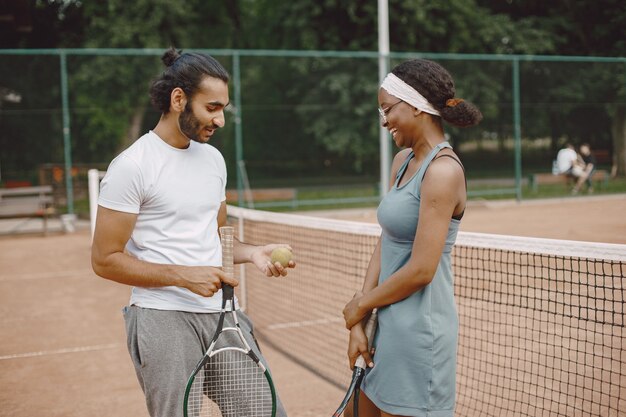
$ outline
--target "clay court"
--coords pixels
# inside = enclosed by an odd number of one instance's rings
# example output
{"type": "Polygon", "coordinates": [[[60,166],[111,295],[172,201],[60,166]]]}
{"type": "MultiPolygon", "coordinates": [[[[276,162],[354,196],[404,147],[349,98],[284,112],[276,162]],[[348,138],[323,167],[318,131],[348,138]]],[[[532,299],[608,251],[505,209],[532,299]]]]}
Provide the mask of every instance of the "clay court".
{"type": "MultiPolygon", "coordinates": [[[[91,270],[89,228],[83,228],[72,234],[52,233],[46,237],[36,234],[8,235],[0,237],[0,304],[2,311],[0,322],[0,416],[28,417],[38,415],[54,417],[103,416],[148,416],[126,347],[121,309],[128,302],[129,288],[97,277],[91,270]]],[[[464,231],[626,244],[626,195],[614,195],[525,202],[471,202],[462,224],[464,231]]],[[[278,390],[291,417],[332,415],[344,392],[316,376],[268,346],[264,347],[278,390]]],[[[375,222],[374,210],[350,210],[339,212],[316,212],[312,215],[375,222]]]]}

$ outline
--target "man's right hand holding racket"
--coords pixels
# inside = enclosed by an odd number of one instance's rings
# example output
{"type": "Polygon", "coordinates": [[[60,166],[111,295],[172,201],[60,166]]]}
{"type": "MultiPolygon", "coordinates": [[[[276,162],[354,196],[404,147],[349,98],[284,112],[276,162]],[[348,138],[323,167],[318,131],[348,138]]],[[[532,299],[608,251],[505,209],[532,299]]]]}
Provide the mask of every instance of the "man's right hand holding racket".
{"type": "Polygon", "coordinates": [[[223,282],[235,288],[238,284],[238,280],[228,276],[220,267],[196,266],[176,266],[176,271],[180,276],[180,283],[179,287],[185,288],[195,293],[204,297],[210,297],[220,290],[223,282]]]}
{"type": "MultiPolygon", "coordinates": [[[[206,297],[210,297],[220,290],[223,282],[235,288],[238,284],[238,280],[227,276],[221,268],[214,267],[176,266],[176,270],[180,275],[181,282],[179,286],[187,289],[199,295],[206,297]]],[[[292,250],[288,244],[270,244],[262,246],[254,246],[245,244],[235,240],[235,257],[239,262],[244,259],[254,264],[260,272],[269,277],[275,277],[286,276],[288,268],[294,268],[296,265],[293,260],[289,261],[288,266],[284,267],[278,263],[272,263],[270,257],[273,250],[282,247],[292,250]]]]}

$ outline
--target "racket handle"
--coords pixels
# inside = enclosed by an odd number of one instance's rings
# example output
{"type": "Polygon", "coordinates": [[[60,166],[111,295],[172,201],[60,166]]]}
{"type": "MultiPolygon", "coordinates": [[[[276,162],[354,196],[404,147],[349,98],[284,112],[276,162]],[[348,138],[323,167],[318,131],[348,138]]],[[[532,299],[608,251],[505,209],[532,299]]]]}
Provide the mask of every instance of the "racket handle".
{"type": "MultiPolygon", "coordinates": [[[[377,324],[377,309],[372,310],[372,311],[365,328],[365,334],[368,339],[368,350],[370,350],[372,346],[373,337],[375,333],[377,324]]],[[[366,368],[365,360],[363,356],[359,356],[355,362],[355,366],[364,369],[366,368]]]]}
{"type": "Polygon", "coordinates": [[[367,347],[371,347],[372,340],[371,340],[375,332],[377,323],[377,309],[373,309],[371,313],[365,328],[365,334],[368,339],[368,342],[369,346],[367,347]]]}
{"type": "Polygon", "coordinates": [[[233,298],[234,292],[234,290],[232,286],[228,284],[222,283],[222,288],[221,286],[222,292],[222,297],[227,300],[233,298]]]}
{"type": "Polygon", "coordinates": [[[234,227],[230,226],[224,226],[219,228],[222,250],[222,266],[225,273],[227,275],[230,277],[234,277],[234,256],[233,251],[234,227]]]}
{"type": "Polygon", "coordinates": [[[355,367],[362,368],[360,369],[364,369],[366,368],[365,359],[362,357],[364,356],[359,356],[356,361],[355,363],[355,367]]]}
{"type": "MultiPolygon", "coordinates": [[[[234,227],[230,226],[223,226],[219,228],[220,237],[222,248],[222,267],[225,274],[230,278],[234,277],[234,258],[233,249],[234,227]]],[[[233,298],[233,287],[226,283],[222,283],[223,299],[229,299],[233,298]]]]}

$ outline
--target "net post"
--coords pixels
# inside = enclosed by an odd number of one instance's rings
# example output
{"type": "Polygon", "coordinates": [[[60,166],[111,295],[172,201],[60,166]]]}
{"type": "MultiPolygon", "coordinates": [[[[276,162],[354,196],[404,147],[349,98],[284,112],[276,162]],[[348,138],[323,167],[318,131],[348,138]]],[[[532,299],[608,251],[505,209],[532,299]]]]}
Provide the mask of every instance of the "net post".
{"type": "Polygon", "coordinates": [[[515,164],[515,179],[516,199],[519,203],[522,199],[521,181],[522,169],[521,128],[520,91],[520,84],[519,61],[518,57],[512,60],[512,73],[513,95],[513,109],[515,152],[514,158],[515,164]]]}
{"type": "MultiPolygon", "coordinates": [[[[379,66],[379,86],[386,76],[389,70],[389,59],[390,53],[389,38],[388,5],[388,0],[378,0],[378,40],[379,66]]],[[[379,126],[380,169],[379,199],[386,195],[389,183],[389,172],[391,165],[391,146],[387,129],[380,125],[379,126]]]]}
{"type": "Polygon", "coordinates": [[[74,214],[74,200],[72,170],[71,145],[70,118],[68,85],[67,62],[67,53],[62,49],[59,55],[60,63],[60,73],[61,77],[60,81],[61,87],[62,109],[63,136],[64,152],[65,182],[66,189],[67,207],[68,214],[74,214]]]}

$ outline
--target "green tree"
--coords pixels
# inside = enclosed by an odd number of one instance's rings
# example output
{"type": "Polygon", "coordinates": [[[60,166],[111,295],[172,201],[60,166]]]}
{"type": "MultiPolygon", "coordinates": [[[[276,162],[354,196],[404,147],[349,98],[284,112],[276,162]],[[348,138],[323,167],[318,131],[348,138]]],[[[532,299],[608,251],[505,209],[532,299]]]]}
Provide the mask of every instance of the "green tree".
{"type": "MultiPolygon", "coordinates": [[[[521,2],[506,2],[490,0],[478,0],[479,4],[493,12],[507,14],[515,21],[532,20],[536,28],[544,32],[554,43],[554,52],[560,55],[626,57],[626,39],[623,34],[626,23],[626,8],[621,0],[599,0],[592,3],[581,0],[570,0],[554,2],[529,1],[521,2]]],[[[580,132],[585,132],[587,136],[579,140],[588,141],[596,137],[607,136],[611,138],[614,174],[626,176],[626,75],[626,68],[623,64],[591,65],[585,69],[584,75],[577,75],[576,82],[565,88],[561,88],[566,75],[561,72],[556,76],[561,78],[557,88],[563,94],[576,96],[580,98],[581,105],[571,107],[567,113],[563,116],[566,120],[553,116],[552,131],[559,131],[555,124],[572,127],[577,132],[567,132],[569,137],[576,139],[581,137],[580,132]],[[594,103],[603,103],[602,108],[590,105],[594,103]]],[[[543,86],[548,90],[552,90],[552,84],[547,83],[543,86]]]]}
{"type": "MultiPolygon", "coordinates": [[[[358,173],[378,153],[376,104],[377,76],[377,61],[364,59],[324,59],[294,59],[293,64],[276,71],[290,71],[285,76],[296,81],[287,85],[286,96],[299,98],[300,102],[296,110],[299,119],[291,122],[304,127],[304,135],[339,156],[351,155],[354,168],[358,173]]],[[[400,0],[389,2],[391,51],[410,52],[545,53],[551,51],[554,45],[544,32],[535,28],[532,19],[524,19],[514,22],[506,15],[490,13],[488,9],[478,6],[474,0],[456,0],[449,2],[435,2],[400,0]]],[[[257,8],[249,15],[257,18],[250,25],[258,36],[252,46],[258,48],[336,50],[377,50],[377,10],[375,2],[363,1],[276,2],[269,0],[259,0],[250,4],[257,8]]],[[[446,61],[444,65],[452,69],[459,86],[459,95],[479,105],[484,112],[486,121],[494,131],[511,134],[510,109],[502,119],[502,97],[508,94],[510,103],[511,75],[508,64],[477,62],[460,65],[446,61]]],[[[462,130],[452,129],[456,143],[467,139],[471,133],[462,130]]]]}
{"type": "MultiPolygon", "coordinates": [[[[191,1],[141,0],[130,2],[122,0],[113,0],[105,2],[84,2],[83,13],[86,23],[84,46],[94,48],[161,48],[172,45],[187,48],[225,48],[233,45],[233,31],[228,23],[239,18],[230,11],[233,6],[226,1],[222,7],[216,7],[208,2],[199,0],[191,1]]],[[[80,60],[72,79],[80,88],[75,88],[75,102],[78,108],[90,108],[83,121],[81,133],[90,147],[86,154],[93,154],[94,148],[101,148],[103,144],[110,143],[116,144],[118,149],[126,147],[142,133],[146,116],[150,115],[150,125],[157,116],[151,109],[147,92],[151,81],[162,69],[162,65],[157,57],[121,57],[97,56],[80,60]]]]}
{"type": "MultiPolygon", "coordinates": [[[[187,49],[199,48],[222,49],[227,48],[373,51],[377,49],[377,7],[371,0],[323,0],[317,1],[233,0],[224,2],[200,0],[153,0],[121,1],[36,0],[33,4],[33,32],[8,46],[19,47],[164,48],[173,45],[187,49]]],[[[376,105],[377,73],[375,59],[267,58],[242,58],[243,108],[246,157],[270,160],[278,152],[287,160],[297,139],[299,158],[314,157],[331,161],[353,156],[348,164],[354,172],[368,172],[378,153],[376,105]]],[[[551,2],[507,2],[488,0],[453,0],[446,2],[428,2],[424,0],[389,0],[391,50],[402,52],[451,52],[468,53],[593,55],[624,56],[626,42],[622,36],[626,13],[622,4],[616,0],[600,0],[591,7],[582,0],[551,2]]],[[[105,161],[155,123],[159,115],[150,109],[147,93],[149,82],[162,68],[156,56],[81,56],[69,58],[73,142],[75,161],[105,161]]],[[[556,139],[563,136],[580,137],[589,130],[612,136],[615,155],[620,155],[621,167],[626,156],[626,118],[623,66],[589,66],[581,76],[575,69],[553,70],[547,77],[545,65],[522,65],[523,96],[555,101],[547,110],[523,105],[524,133],[531,137],[550,134],[556,139]],[[592,108],[594,116],[584,123],[584,106],[575,104],[585,100],[604,103],[592,108]],[[567,70],[576,81],[567,83],[567,70]]],[[[496,133],[501,140],[512,135],[510,63],[475,61],[442,61],[457,80],[458,95],[478,104],[485,116],[481,130],[496,133]]],[[[58,74],[50,74],[50,96],[44,100],[39,87],[18,84],[27,102],[34,103],[39,92],[42,107],[59,112],[58,74]]],[[[467,140],[478,131],[450,130],[456,143],[467,140]]],[[[20,131],[20,127],[5,112],[1,116],[6,131],[20,131]]],[[[34,147],[37,137],[29,133],[22,146],[34,147]]],[[[217,57],[229,68],[230,58],[217,57]]],[[[12,79],[8,68],[2,82],[12,79]]],[[[56,133],[60,127],[57,121],[51,127],[56,133]]],[[[3,133],[2,142],[10,142],[3,133]]]]}

